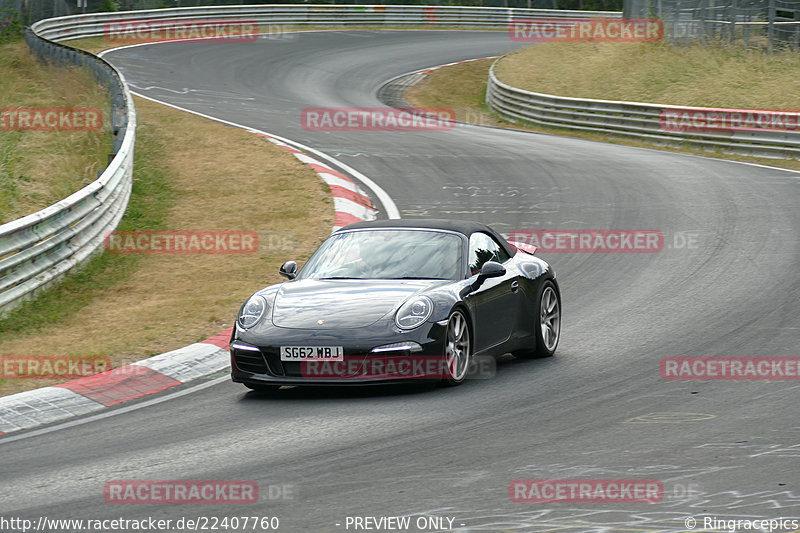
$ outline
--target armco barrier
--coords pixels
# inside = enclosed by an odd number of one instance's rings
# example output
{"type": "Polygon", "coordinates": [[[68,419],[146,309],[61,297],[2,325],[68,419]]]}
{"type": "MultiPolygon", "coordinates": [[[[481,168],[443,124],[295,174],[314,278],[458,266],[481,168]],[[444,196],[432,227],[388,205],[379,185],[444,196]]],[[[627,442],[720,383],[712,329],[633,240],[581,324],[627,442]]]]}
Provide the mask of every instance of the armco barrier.
{"type": "Polygon", "coordinates": [[[800,127],[790,131],[760,129],[756,131],[707,131],[668,131],[662,128],[662,111],[684,111],[690,115],[699,111],[712,114],[719,110],[696,108],[689,108],[643,103],[572,98],[536,93],[512,87],[499,81],[495,73],[496,60],[490,69],[486,97],[487,105],[501,117],[512,122],[523,122],[573,130],[606,133],[629,137],[658,144],[674,146],[688,146],[709,150],[715,150],[751,156],[800,159],[800,127]]]}
{"type": "Polygon", "coordinates": [[[85,260],[101,246],[104,235],[116,227],[126,208],[131,186],[136,121],[133,103],[122,75],[102,59],[57,43],[76,38],[104,36],[106,23],[113,21],[199,19],[247,19],[262,25],[262,30],[276,24],[279,29],[288,26],[341,27],[368,26],[416,27],[421,25],[432,28],[447,27],[507,30],[511,21],[520,18],[619,18],[620,12],[568,11],[534,9],[443,6],[306,5],[244,5],[240,6],[213,6],[75,15],[41,20],[25,33],[28,44],[42,59],[61,64],[85,65],[92,69],[99,80],[109,85],[112,96],[112,125],[115,135],[115,157],[99,179],[67,198],[41,211],[0,226],[0,315],[6,312],[37,289],[42,288],[85,260]]]}
{"type": "Polygon", "coordinates": [[[507,30],[512,20],[523,18],[570,19],[579,18],[620,18],[621,12],[579,11],[567,11],[536,9],[467,7],[459,6],[403,6],[310,4],[300,5],[283,5],[206,6],[78,15],[54,18],[41,21],[34,26],[38,34],[49,39],[60,40],[104,36],[105,23],[113,21],[148,20],[210,19],[219,20],[229,19],[250,20],[262,25],[333,27],[364,26],[400,26],[453,27],[507,30]]]}
{"type": "Polygon", "coordinates": [[[38,36],[34,30],[26,29],[26,40],[31,50],[41,59],[53,64],[85,66],[93,72],[97,80],[109,88],[112,102],[110,123],[114,140],[114,158],[97,180],[68,197],[40,211],[0,226],[0,314],[5,313],[36,290],[47,285],[90,257],[102,244],[104,234],[114,229],[124,213],[131,191],[136,120],[133,103],[123,78],[110,64],[90,54],[67,47],[38,36]]]}

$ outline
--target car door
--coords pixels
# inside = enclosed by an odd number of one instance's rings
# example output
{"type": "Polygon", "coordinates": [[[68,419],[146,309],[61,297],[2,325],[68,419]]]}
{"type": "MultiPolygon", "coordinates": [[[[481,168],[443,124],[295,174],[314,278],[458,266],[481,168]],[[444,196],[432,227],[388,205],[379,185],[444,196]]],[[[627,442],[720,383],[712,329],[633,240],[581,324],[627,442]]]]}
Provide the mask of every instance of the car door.
{"type": "MultiPolygon", "coordinates": [[[[505,342],[516,328],[519,318],[521,292],[519,288],[519,274],[511,268],[505,275],[485,280],[482,285],[467,298],[474,317],[474,352],[483,351],[505,342]]],[[[470,236],[469,247],[469,268],[472,275],[477,274],[486,261],[495,261],[509,267],[510,257],[502,246],[490,235],[477,231],[470,236]]]]}

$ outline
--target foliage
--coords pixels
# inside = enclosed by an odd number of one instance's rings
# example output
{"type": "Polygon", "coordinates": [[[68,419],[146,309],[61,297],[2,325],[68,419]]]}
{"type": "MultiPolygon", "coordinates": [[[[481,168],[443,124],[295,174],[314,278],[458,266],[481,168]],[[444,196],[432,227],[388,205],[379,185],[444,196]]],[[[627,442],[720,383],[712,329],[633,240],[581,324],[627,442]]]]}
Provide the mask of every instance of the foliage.
{"type": "Polygon", "coordinates": [[[0,44],[16,41],[22,38],[23,34],[23,24],[21,19],[13,11],[7,10],[0,10],[0,44]]]}

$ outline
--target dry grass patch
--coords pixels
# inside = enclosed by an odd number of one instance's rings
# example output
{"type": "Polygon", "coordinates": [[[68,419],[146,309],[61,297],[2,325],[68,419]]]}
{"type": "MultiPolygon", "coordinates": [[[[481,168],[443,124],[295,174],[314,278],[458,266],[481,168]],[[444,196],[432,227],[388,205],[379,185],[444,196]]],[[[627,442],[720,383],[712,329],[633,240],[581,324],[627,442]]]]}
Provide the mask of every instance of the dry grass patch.
{"type": "Polygon", "coordinates": [[[95,55],[102,51],[120,46],[120,45],[109,41],[106,37],[99,36],[101,37],[89,37],[64,41],[60,42],[63,44],[75,48],[84,50],[95,55]]]}
{"type": "Polygon", "coordinates": [[[800,84],[796,81],[800,68],[800,54],[789,51],[768,53],[759,49],[749,49],[739,46],[681,46],[661,43],[542,43],[510,53],[498,63],[495,72],[500,80],[513,86],[535,92],[580,98],[633,101],[688,106],[769,109],[800,109],[800,84]]]}
{"type": "Polygon", "coordinates": [[[483,109],[489,67],[496,60],[492,59],[483,59],[450,66],[430,72],[424,79],[407,90],[405,96],[407,101],[417,107],[449,108],[454,111],[456,120],[466,122],[500,126],[504,124],[483,109]]]}
{"type": "MultiPolygon", "coordinates": [[[[0,223],[8,222],[42,209],[70,195],[97,178],[97,173],[106,167],[112,144],[108,126],[96,131],[0,131],[0,223]]],[[[96,83],[89,72],[76,68],[59,68],[40,64],[29,51],[24,41],[0,45],[0,108],[17,108],[88,107],[101,109],[105,124],[109,119],[110,101],[104,88],[96,83]]]]}
{"type": "MultiPolygon", "coordinates": [[[[259,287],[282,280],[276,270],[285,259],[304,260],[329,233],[333,222],[333,208],[327,187],[311,170],[289,154],[257,135],[137,98],[136,104],[140,136],[157,139],[161,146],[156,163],[161,166],[172,197],[162,227],[146,229],[255,231],[260,235],[260,248],[255,254],[183,255],[139,255],[125,279],[97,293],[84,307],[52,324],[43,324],[37,330],[4,332],[0,344],[0,355],[83,355],[110,356],[114,367],[202,340],[231,325],[240,304],[259,287]]],[[[54,383],[40,380],[0,380],[0,395],[54,383]]],[[[124,229],[145,229],[132,223],[124,229]]]]}
{"type": "MultiPolygon", "coordinates": [[[[686,148],[662,147],[629,139],[624,137],[578,132],[572,130],[525,124],[513,124],[498,118],[485,104],[485,94],[489,68],[494,60],[482,60],[443,68],[430,72],[423,81],[406,91],[406,99],[415,107],[450,107],[455,109],[457,120],[483,125],[508,127],[521,130],[560,135],[612,143],[678,152],[760,164],[796,170],[800,170],[800,161],[792,160],[759,158],[686,148]]],[[[583,97],[601,98],[599,93],[583,97]]],[[[503,82],[510,83],[507,79],[503,78],[503,82]]]]}

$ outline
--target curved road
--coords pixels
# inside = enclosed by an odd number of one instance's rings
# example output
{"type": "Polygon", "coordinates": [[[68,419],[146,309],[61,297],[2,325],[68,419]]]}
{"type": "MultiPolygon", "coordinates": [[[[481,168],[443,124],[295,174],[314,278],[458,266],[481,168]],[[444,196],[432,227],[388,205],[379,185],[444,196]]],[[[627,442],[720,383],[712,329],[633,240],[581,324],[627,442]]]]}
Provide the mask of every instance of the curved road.
{"type": "Polygon", "coordinates": [[[664,250],[648,254],[542,254],[558,270],[565,310],[563,335],[557,356],[548,360],[520,361],[500,359],[495,379],[471,381],[455,389],[423,387],[349,390],[287,390],[274,399],[250,393],[224,379],[121,414],[0,441],[0,515],[60,518],[179,518],[183,516],[278,516],[284,532],[346,531],[346,516],[424,515],[454,518],[452,531],[686,531],[685,517],[726,519],[800,517],[800,423],[797,381],[666,381],[659,376],[659,359],[669,356],[800,356],[800,275],[798,269],[800,182],[797,174],[774,169],[575,139],[462,125],[449,132],[333,133],[305,131],[299,121],[304,107],[380,105],[375,94],[393,76],[432,65],[508,52],[514,47],[505,34],[485,32],[342,31],[310,33],[252,43],[169,43],[118,50],[104,57],[121,68],[134,89],[143,95],[296,140],[333,156],[375,180],[394,199],[403,217],[438,216],[480,219],[505,232],[521,228],[581,228],[658,229],[666,236],[664,250]],[[254,506],[114,505],[104,502],[103,485],[110,480],[254,480],[261,486],[262,501],[254,506]],[[658,479],[666,492],[661,503],[512,503],[507,490],[513,479],[658,479]],[[687,234],[696,240],[691,248],[678,246],[687,234]],[[291,490],[278,499],[277,485],[291,490]]]}

